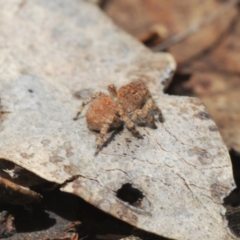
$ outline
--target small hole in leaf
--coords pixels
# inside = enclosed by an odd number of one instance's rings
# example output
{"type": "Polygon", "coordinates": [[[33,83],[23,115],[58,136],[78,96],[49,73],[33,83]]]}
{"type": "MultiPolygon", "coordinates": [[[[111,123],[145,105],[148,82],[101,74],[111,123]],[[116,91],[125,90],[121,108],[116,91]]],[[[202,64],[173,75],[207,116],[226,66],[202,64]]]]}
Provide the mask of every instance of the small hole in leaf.
{"type": "Polygon", "coordinates": [[[127,202],[132,205],[136,207],[141,203],[141,201],[144,197],[143,193],[138,189],[133,187],[132,186],[130,183],[126,183],[118,190],[116,196],[120,199],[125,202],[127,202]]]}

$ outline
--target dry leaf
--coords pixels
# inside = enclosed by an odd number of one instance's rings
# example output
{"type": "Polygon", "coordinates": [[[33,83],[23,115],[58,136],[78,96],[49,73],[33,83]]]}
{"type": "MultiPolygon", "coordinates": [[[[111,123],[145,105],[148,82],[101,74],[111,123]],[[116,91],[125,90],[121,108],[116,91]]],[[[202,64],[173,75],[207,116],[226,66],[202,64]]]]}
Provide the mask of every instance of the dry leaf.
{"type": "Polygon", "coordinates": [[[12,215],[5,211],[1,211],[0,214],[0,238],[4,238],[12,236],[16,231],[16,229],[13,223],[14,219],[14,217],[12,215]]]}
{"type": "Polygon", "coordinates": [[[0,157],[16,164],[36,174],[45,180],[62,184],[62,190],[79,196],[100,209],[139,228],[165,237],[179,239],[231,239],[223,216],[225,211],[221,201],[234,187],[231,164],[227,150],[208,112],[198,99],[164,95],[163,90],[169,83],[175,68],[175,63],[171,55],[164,53],[153,53],[129,36],[114,26],[97,7],[83,1],[70,0],[46,1],[27,1],[20,7],[18,0],[0,1],[0,30],[1,34],[0,43],[4,47],[0,49],[1,71],[1,99],[2,111],[9,112],[1,116],[0,147],[0,157]],[[146,82],[157,104],[161,108],[165,122],[157,124],[158,130],[145,127],[139,128],[144,138],[139,140],[133,137],[129,131],[124,129],[114,137],[98,156],[94,156],[96,134],[87,129],[84,116],[77,121],[72,120],[81,102],[79,98],[97,91],[105,91],[109,84],[114,83],[118,87],[139,78],[146,82]]]}

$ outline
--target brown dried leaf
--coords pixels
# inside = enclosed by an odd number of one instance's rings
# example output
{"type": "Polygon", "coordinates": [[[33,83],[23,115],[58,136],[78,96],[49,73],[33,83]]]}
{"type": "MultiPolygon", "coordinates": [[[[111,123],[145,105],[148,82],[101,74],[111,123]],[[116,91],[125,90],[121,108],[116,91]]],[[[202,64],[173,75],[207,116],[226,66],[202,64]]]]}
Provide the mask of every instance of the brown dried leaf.
{"type": "Polygon", "coordinates": [[[4,177],[0,177],[0,201],[5,203],[21,205],[28,204],[32,202],[39,201],[41,200],[41,195],[25,187],[18,185],[11,181],[3,178],[4,177]]]}
{"type": "Polygon", "coordinates": [[[193,76],[185,85],[188,89],[192,89],[195,95],[199,96],[208,108],[214,120],[215,120],[219,130],[226,144],[229,149],[234,149],[240,153],[240,129],[239,125],[240,115],[240,104],[239,106],[240,98],[240,93],[239,95],[240,88],[239,77],[233,76],[227,77],[227,75],[215,72],[207,72],[205,73],[198,73],[193,76]]]}
{"type": "MultiPolygon", "coordinates": [[[[196,33],[185,39],[184,41],[169,48],[169,51],[173,54],[177,61],[180,73],[190,73],[194,75],[186,86],[186,90],[191,89],[194,95],[200,98],[208,108],[216,123],[223,138],[229,149],[233,148],[240,152],[240,131],[239,122],[240,124],[239,93],[238,95],[240,85],[238,80],[240,75],[239,67],[240,57],[239,52],[240,46],[239,35],[240,23],[238,10],[237,7],[229,10],[219,17],[213,22],[196,33]]],[[[153,26],[160,24],[169,31],[168,38],[185,31],[191,26],[203,22],[205,18],[216,11],[226,3],[219,1],[207,1],[203,3],[196,0],[192,1],[163,1],[159,0],[143,1],[126,1],[128,0],[118,1],[114,0],[109,2],[105,8],[106,13],[121,27],[129,32],[136,37],[147,34],[153,26]],[[134,21],[131,20],[134,15],[134,21]]],[[[176,95],[181,94],[177,90],[176,95]]]]}
{"type": "MultiPolygon", "coordinates": [[[[107,5],[104,10],[114,21],[119,26],[138,38],[150,31],[155,25],[160,25],[168,31],[168,38],[184,31],[195,24],[199,24],[204,19],[218,9],[223,3],[213,0],[202,2],[197,0],[177,1],[172,0],[168,1],[160,0],[152,0],[148,1],[140,0],[131,1],[123,0],[122,1],[112,0],[107,5]]],[[[224,31],[228,29],[230,21],[237,15],[237,9],[231,9],[224,16],[219,18],[207,27],[189,37],[185,41],[171,47],[170,51],[175,57],[178,63],[182,63],[190,58],[203,51],[206,47],[211,46],[215,42],[217,38],[222,36],[224,31]]]]}
{"type": "Polygon", "coordinates": [[[15,233],[16,231],[15,227],[13,223],[14,219],[14,217],[7,212],[6,211],[2,211],[1,213],[0,211],[0,238],[4,238],[9,237],[15,233]]]}

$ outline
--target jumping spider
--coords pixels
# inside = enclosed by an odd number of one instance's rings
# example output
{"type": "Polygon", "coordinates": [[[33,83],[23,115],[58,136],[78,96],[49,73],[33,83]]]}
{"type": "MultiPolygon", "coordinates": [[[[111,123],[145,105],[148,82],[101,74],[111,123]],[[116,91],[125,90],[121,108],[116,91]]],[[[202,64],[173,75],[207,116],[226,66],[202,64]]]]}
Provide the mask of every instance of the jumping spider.
{"type": "Polygon", "coordinates": [[[157,114],[159,122],[163,121],[161,110],[157,106],[154,101],[146,85],[141,81],[135,81],[123,86],[117,91],[115,85],[108,85],[108,91],[110,96],[104,93],[100,92],[94,93],[90,98],[83,101],[77,114],[74,120],[77,120],[83,109],[85,105],[93,101],[89,107],[86,114],[87,125],[90,130],[99,131],[100,133],[97,143],[97,147],[95,155],[99,152],[104,142],[104,137],[110,129],[116,129],[123,126],[124,122],[134,135],[139,138],[143,138],[135,127],[135,124],[140,125],[149,126],[152,128],[157,128],[155,122],[154,114],[157,114]]]}

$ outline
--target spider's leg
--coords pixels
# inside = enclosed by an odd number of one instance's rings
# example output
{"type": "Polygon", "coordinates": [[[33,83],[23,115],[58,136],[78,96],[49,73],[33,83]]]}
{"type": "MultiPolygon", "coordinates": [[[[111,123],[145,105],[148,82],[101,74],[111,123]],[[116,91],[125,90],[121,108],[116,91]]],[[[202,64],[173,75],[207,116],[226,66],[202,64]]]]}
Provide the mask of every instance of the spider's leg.
{"type": "Polygon", "coordinates": [[[164,121],[162,112],[153,100],[152,101],[152,105],[151,109],[158,114],[158,119],[162,124],[164,121]]]}
{"type": "Polygon", "coordinates": [[[140,126],[145,126],[146,124],[145,114],[143,114],[142,109],[138,109],[134,111],[131,116],[131,120],[136,124],[140,126]]]}
{"type": "MultiPolygon", "coordinates": [[[[148,117],[149,115],[149,123],[153,123],[151,122],[155,120],[154,119],[152,115],[148,113],[151,111],[152,111],[158,115],[158,120],[161,122],[163,122],[163,116],[161,111],[158,107],[155,102],[151,97],[144,106],[143,109],[146,115],[146,112],[148,117]]],[[[154,124],[155,126],[155,121],[154,124]]]]}
{"type": "Polygon", "coordinates": [[[127,126],[135,136],[139,138],[143,138],[141,134],[139,132],[135,127],[135,125],[124,111],[120,104],[118,104],[118,113],[123,120],[126,124],[127,126]]]}
{"type": "Polygon", "coordinates": [[[104,136],[107,134],[110,127],[114,119],[114,116],[110,117],[110,118],[106,120],[106,122],[101,129],[100,132],[97,142],[97,148],[95,152],[95,155],[97,155],[101,149],[102,146],[104,142],[104,136]]]}
{"type": "Polygon", "coordinates": [[[131,117],[131,118],[136,124],[144,126],[148,125],[150,127],[156,129],[157,127],[155,123],[155,120],[153,114],[151,112],[152,109],[154,111],[152,107],[153,103],[152,99],[149,99],[143,106],[141,109],[138,109],[134,111],[131,117]]]}
{"type": "Polygon", "coordinates": [[[95,93],[89,98],[83,101],[76,115],[73,119],[73,120],[77,120],[82,111],[86,105],[92,101],[94,99],[104,94],[102,92],[98,92],[96,93],[95,93]]]}
{"type": "Polygon", "coordinates": [[[113,98],[117,98],[117,91],[115,85],[112,84],[108,86],[108,91],[113,98]]]}

